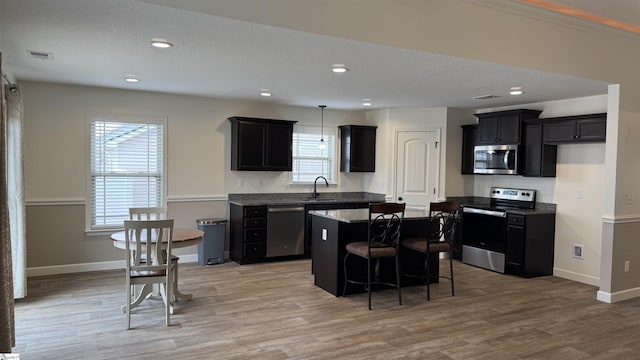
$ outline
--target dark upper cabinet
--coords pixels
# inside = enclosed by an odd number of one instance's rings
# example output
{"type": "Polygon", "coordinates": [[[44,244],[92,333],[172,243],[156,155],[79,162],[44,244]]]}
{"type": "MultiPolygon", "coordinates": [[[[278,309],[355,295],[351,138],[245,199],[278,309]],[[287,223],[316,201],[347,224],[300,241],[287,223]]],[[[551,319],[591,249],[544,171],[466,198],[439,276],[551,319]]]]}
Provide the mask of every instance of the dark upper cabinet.
{"type": "Polygon", "coordinates": [[[239,117],[229,117],[232,126],[231,135],[231,170],[262,171],[292,171],[292,138],[294,121],[279,120],[239,117]]]}
{"type": "Polygon", "coordinates": [[[478,114],[474,115],[479,119],[478,140],[478,144],[519,144],[521,140],[521,135],[520,126],[522,120],[533,119],[537,119],[541,111],[533,110],[520,109],[518,110],[511,110],[478,114]]]}
{"type": "Polygon", "coordinates": [[[477,123],[472,125],[462,125],[463,132],[462,145],[462,155],[461,170],[461,174],[474,174],[474,148],[478,141],[478,127],[477,123]]]}
{"type": "Polygon", "coordinates": [[[340,144],[341,148],[340,169],[341,172],[375,172],[376,129],[376,126],[346,125],[344,126],[339,126],[340,132],[340,144]]]}
{"type": "Polygon", "coordinates": [[[557,145],[544,144],[542,139],[543,133],[543,121],[526,121],[522,123],[523,127],[523,134],[522,163],[522,175],[530,177],[556,177],[556,171],[557,145]]]}
{"type": "Polygon", "coordinates": [[[606,140],[606,113],[582,115],[554,118],[550,119],[545,119],[543,127],[543,142],[547,144],[556,144],[582,142],[602,142],[606,140]]]}

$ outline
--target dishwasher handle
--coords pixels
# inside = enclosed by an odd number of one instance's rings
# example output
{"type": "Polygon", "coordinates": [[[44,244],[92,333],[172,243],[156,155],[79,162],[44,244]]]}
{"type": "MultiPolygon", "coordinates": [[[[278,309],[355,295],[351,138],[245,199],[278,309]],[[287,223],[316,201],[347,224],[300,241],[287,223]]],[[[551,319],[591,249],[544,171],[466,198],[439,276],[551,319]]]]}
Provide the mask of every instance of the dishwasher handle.
{"type": "Polygon", "coordinates": [[[304,207],[269,207],[268,210],[269,213],[285,212],[304,211],[304,207]]]}

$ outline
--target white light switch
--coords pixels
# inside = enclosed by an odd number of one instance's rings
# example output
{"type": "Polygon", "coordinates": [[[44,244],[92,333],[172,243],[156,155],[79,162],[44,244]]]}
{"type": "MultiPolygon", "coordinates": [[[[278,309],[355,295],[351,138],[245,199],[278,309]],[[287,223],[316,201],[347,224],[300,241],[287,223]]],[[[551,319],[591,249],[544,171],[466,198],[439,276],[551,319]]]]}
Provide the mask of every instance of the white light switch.
{"type": "Polygon", "coordinates": [[[327,239],[327,231],[324,227],[322,230],[322,234],[321,236],[322,240],[326,241],[327,239]]]}

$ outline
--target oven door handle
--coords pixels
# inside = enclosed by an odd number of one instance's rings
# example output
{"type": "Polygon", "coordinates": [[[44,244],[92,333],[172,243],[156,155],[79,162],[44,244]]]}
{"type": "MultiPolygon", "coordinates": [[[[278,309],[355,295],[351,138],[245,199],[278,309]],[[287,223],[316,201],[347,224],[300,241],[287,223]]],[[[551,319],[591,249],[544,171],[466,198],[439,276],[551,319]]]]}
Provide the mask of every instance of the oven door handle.
{"type": "Polygon", "coordinates": [[[506,217],[506,212],[502,211],[496,211],[481,209],[466,207],[464,207],[463,210],[464,213],[468,213],[479,214],[497,217],[506,217]]]}

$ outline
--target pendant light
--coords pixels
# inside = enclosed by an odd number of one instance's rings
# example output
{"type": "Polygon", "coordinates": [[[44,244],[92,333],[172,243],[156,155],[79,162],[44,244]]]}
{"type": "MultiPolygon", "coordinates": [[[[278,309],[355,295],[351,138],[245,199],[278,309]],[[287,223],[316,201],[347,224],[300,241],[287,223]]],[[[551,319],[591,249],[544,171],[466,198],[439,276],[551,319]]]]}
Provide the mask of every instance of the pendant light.
{"type": "Polygon", "coordinates": [[[321,137],[319,145],[318,143],[318,148],[322,150],[323,150],[326,148],[326,144],[323,137],[323,116],[324,108],[326,108],[326,105],[320,105],[317,107],[321,108],[321,137]]]}

